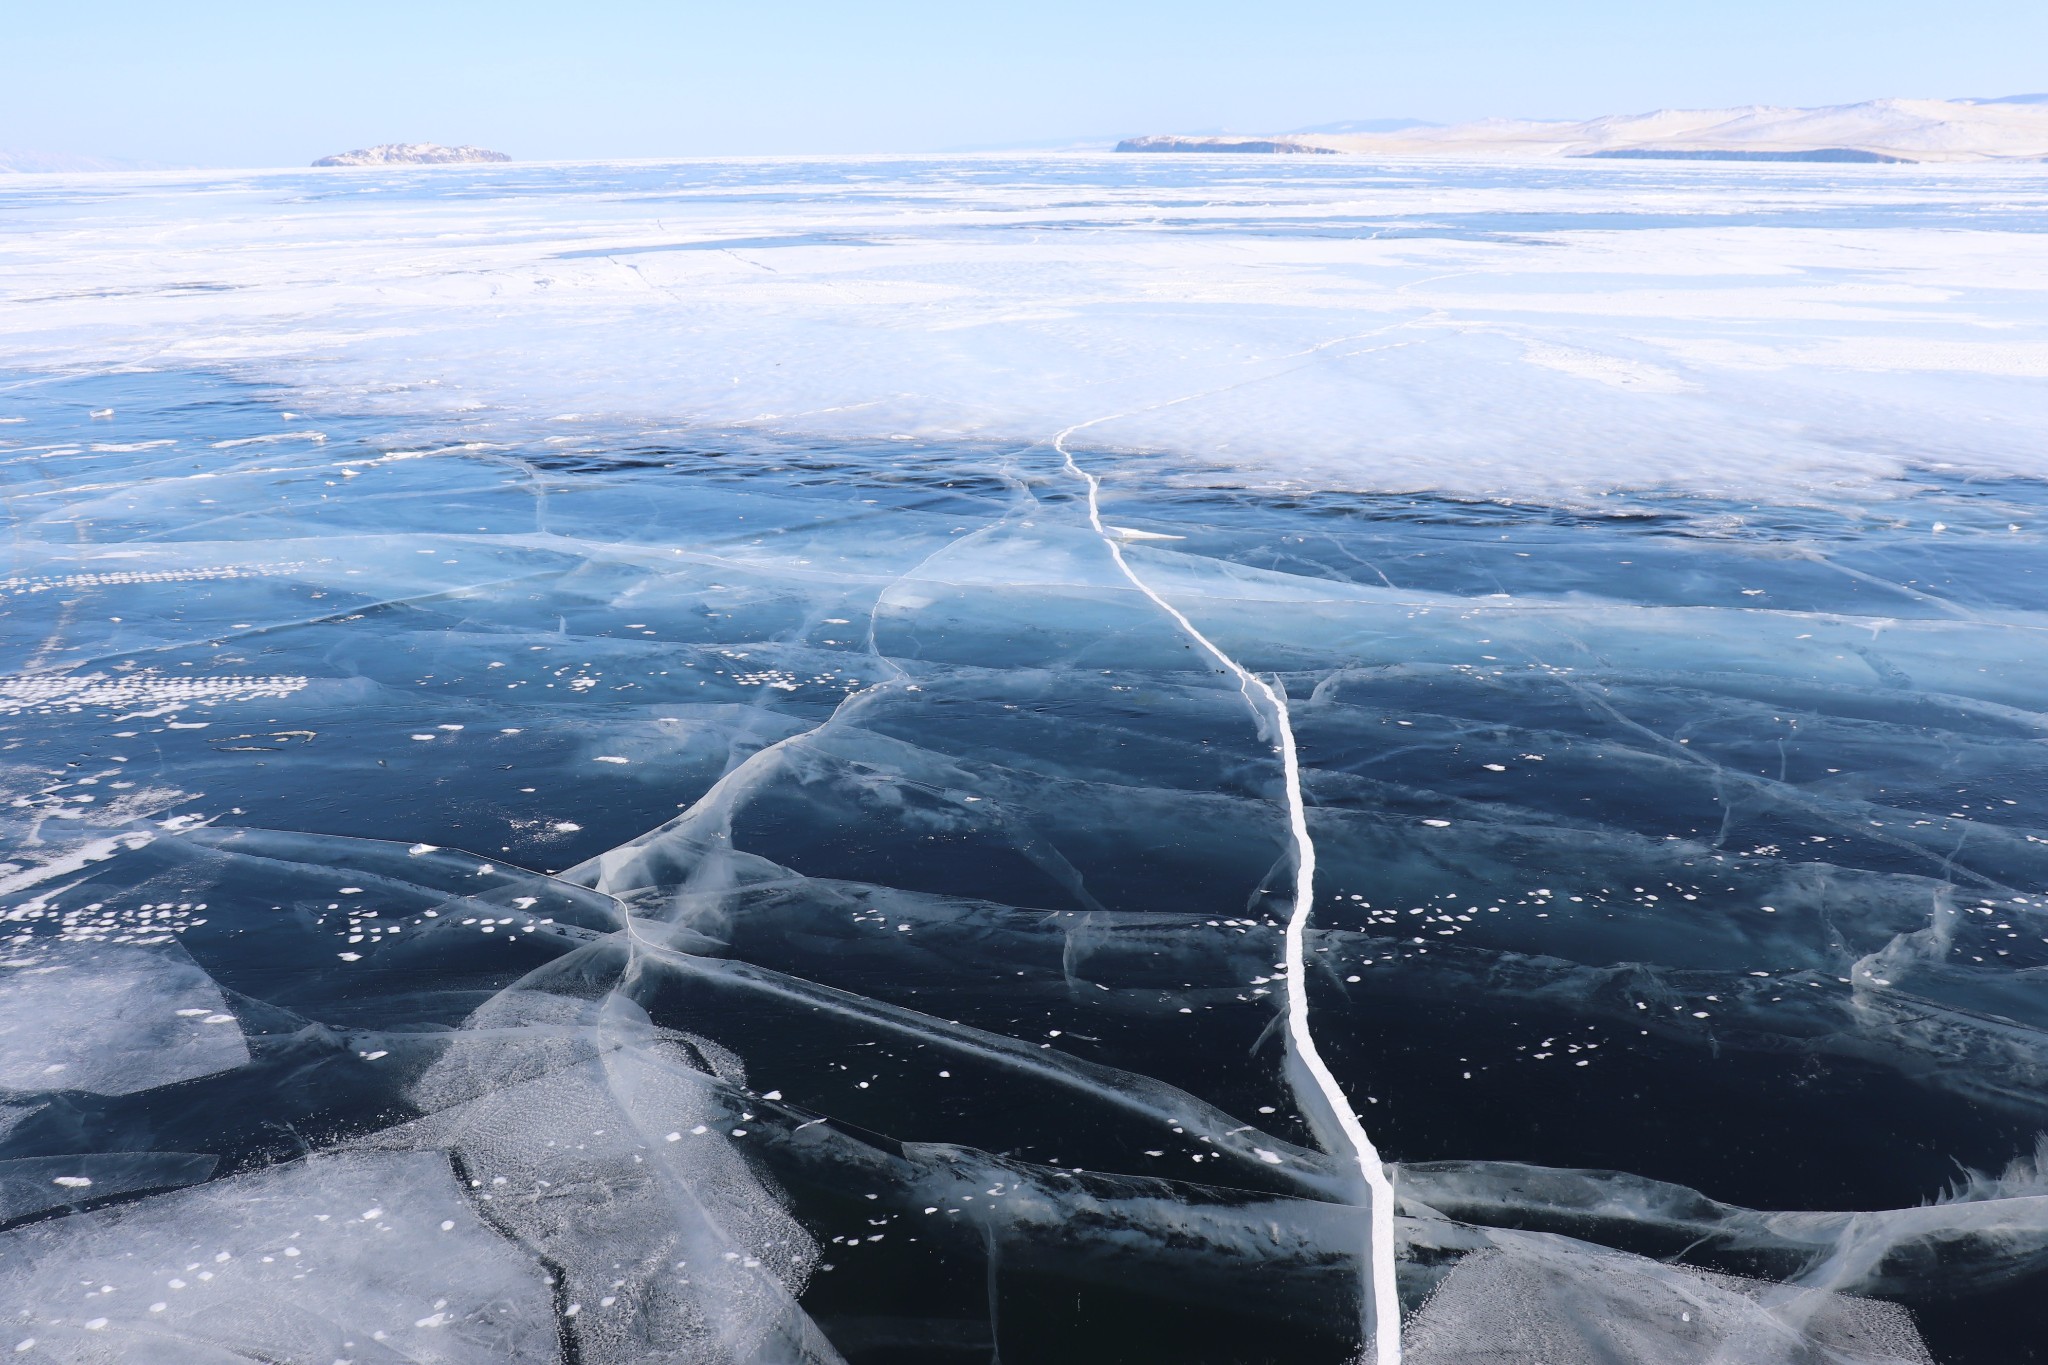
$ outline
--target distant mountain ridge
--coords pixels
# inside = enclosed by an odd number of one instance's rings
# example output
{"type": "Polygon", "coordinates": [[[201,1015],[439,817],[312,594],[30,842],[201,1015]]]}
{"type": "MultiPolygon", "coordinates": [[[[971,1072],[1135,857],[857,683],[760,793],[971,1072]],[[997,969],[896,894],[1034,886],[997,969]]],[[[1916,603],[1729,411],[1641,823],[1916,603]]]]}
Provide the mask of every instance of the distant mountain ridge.
{"type": "Polygon", "coordinates": [[[1606,116],[1580,122],[1494,119],[1446,127],[1420,124],[1382,128],[1371,122],[1272,135],[1156,135],[1124,140],[1119,151],[1334,153],[1377,156],[1575,157],[1649,159],[1874,162],[2048,161],[2048,94],[1971,100],[1885,99],[1811,109],[1764,106],[1711,110],[1661,110],[1643,114],[1606,116]]]}
{"type": "Polygon", "coordinates": [[[102,172],[157,170],[168,168],[155,163],[116,158],[106,158],[24,151],[0,151],[0,174],[13,173],[33,174],[38,173],[102,172]]]}
{"type": "Polygon", "coordinates": [[[512,158],[504,153],[471,146],[451,147],[428,143],[416,144],[395,143],[354,150],[320,158],[311,164],[316,167],[350,167],[396,165],[473,164],[510,162],[512,158]]]}

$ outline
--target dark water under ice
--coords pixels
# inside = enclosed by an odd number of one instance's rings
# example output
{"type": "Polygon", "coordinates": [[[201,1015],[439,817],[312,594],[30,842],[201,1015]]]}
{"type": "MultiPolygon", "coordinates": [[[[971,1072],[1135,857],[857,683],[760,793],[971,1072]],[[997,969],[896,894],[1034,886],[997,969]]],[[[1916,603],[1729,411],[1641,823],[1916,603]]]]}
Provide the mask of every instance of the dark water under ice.
{"type": "MultiPolygon", "coordinates": [[[[1238,687],[1118,575],[1071,475],[1048,447],[816,446],[563,425],[526,433],[286,411],[280,394],[203,375],[139,374],[64,381],[18,376],[0,395],[7,530],[0,735],[6,801],[0,884],[0,1317],[31,1359],[1341,1362],[1358,1354],[1366,1224],[1287,1086],[1280,937],[1294,880],[1278,760],[1238,687]]],[[[1913,1361],[1911,1337],[1800,1326],[1749,1349],[1749,1305],[1804,1324],[1755,1280],[1902,1304],[1942,1363],[2040,1359],[2048,1190],[2031,1165],[2048,1113],[2044,487],[1923,477],[1884,498],[1771,507],[1620,495],[1577,510],[1401,496],[1256,492],[1177,481],[1161,462],[1080,450],[1133,570],[1290,701],[1318,866],[1306,988],[1314,1034],[1400,1193],[1400,1286],[1414,1360],[1456,1359],[1457,1265],[1523,1265],[1487,1302],[1577,1325],[1585,1359],[1913,1361]]]]}

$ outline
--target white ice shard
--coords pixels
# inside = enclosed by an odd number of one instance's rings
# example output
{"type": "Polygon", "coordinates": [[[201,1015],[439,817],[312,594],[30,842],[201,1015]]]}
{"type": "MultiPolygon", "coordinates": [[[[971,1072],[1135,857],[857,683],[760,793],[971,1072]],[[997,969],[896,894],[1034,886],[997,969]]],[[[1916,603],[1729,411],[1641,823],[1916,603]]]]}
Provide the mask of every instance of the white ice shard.
{"type": "Polygon", "coordinates": [[[17,964],[0,968],[0,1089],[19,1091],[76,1091],[117,1096],[228,1070],[249,1061],[243,1034],[219,987],[175,944],[149,947],[58,943],[17,964]]]}
{"type": "MultiPolygon", "coordinates": [[[[506,992],[480,1009],[421,1080],[412,1097],[430,1116],[368,1139],[377,1146],[440,1148],[452,1153],[494,1225],[556,1270],[568,1330],[585,1365],[743,1365],[747,1362],[836,1365],[839,1355],[796,1302],[817,1260],[817,1245],[743,1156],[746,1116],[723,1103],[721,1081],[740,1079],[738,1058],[714,1044],[657,1029],[623,993],[590,1000],[524,989],[506,992]]],[[[545,974],[571,984],[578,972],[572,959],[545,974]]]]}
{"type": "Polygon", "coordinates": [[[1889,1303],[1699,1271],[1553,1237],[1495,1232],[1495,1247],[1473,1253],[1457,1263],[1406,1327],[1406,1359],[1410,1365],[1597,1365],[1615,1360],[1640,1365],[1810,1365],[1934,1365],[1907,1311],[1889,1303]]]}
{"type": "Polygon", "coordinates": [[[321,1155],[151,1200],[30,1225],[0,1235],[0,1319],[14,1330],[13,1343],[34,1341],[32,1359],[94,1365],[143,1360],[198,1365],[243,1361],[411,1360],[436,1365],[550,1365],[561,1357],[544,1268],[493,1232],[465,1200],[444,1154],[360,1152],[321,1155]]]}

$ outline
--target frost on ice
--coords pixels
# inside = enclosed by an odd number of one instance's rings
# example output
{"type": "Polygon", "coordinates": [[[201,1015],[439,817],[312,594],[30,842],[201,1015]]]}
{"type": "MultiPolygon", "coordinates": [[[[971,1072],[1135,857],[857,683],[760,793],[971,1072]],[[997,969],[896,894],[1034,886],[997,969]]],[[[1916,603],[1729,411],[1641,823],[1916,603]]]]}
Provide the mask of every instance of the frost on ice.
{"type": "MultiPolygon", "coordinates": [[[[2048,1256],[2048,1011],[2039,527],[2048,499],[2016,455],[2039,435],[2036,238],[2006,229],[2035,192],[2000,170],[1763,181],[1720,169],[1517,172],[1106,167],[1056,162],[476,171],[362,202],[374,178],[267,178],[289,204],[118,181],[70,250],[28,263],[0,334],[10,564],[0,582],[0,1307],[24,1359],[850,1362],[938,1359],[1907,1362],[1989,1359],[2028,1334],[2048,1256]],[[276,224],[281,235],[167,280],[126,228],[185,221],[216,247],[276,224]],[[78,275],[134,287],[119,318],[75,291],[78,275]],[[185,349],[133,365],[166,327],[185,349]]],[[[9,191],[33,240],[86,211],[51,191],[9,191]]]]}

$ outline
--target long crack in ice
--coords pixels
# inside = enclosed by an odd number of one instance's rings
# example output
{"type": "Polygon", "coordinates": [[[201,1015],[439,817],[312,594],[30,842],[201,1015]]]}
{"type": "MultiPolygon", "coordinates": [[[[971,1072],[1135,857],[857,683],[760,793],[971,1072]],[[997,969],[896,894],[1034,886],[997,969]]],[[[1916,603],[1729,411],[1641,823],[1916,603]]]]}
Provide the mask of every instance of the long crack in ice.
{"type": "Polygon", "coordinates": [[[1124,577],[1237,680],[1256,718],[1261,700],[1269,709],[1282,761],[1288,819],[1296,857],[1293,904],[1285,932],[1286,1030],[1290,1053],[1312,1082],[1313,1093],[1304,1093],[1297,1077],[1289,1077],[1298,1100],[1311,1115],[1321,1111],[1335,1124],[1334,1134],[1315,1124],[1326,1147],[1334,1140],[1357,1165],[1369,1194],[1369,1256],[1365,1287],[1374,1365],[1399,1365],[1399,1308],[1396,1294],[1392,1186],[1376,1148],[1316,1046],[1307,1013],[1304,939],[1314,897],[1315,847],[1307,827],[1296,744],[1283,691],[1254,674],[1202,633],[1186,615],[1144,581],[1128,564],[1117,537],[1101,521],[1098,479],[1076,461],[1066,441],[1089,422],[1063,430],[1052,442],[1068,469],[1086,484],[1089,521],[1124,577]]]}

